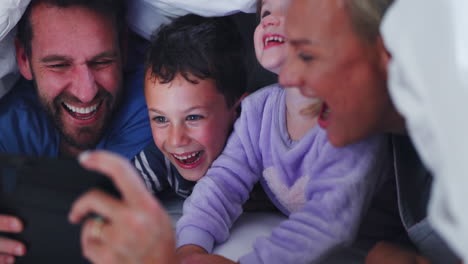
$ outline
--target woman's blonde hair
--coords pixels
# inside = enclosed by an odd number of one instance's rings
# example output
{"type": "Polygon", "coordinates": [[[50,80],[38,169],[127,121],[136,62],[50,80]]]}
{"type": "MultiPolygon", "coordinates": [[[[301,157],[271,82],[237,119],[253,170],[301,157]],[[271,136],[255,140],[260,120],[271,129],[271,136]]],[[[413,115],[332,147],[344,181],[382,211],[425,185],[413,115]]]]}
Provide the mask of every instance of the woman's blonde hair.
{"type": "Polygon", "coordinates": [[[348,9],[353,27],[355,31],[360,37],[369,42],[374,42],[379,35],[379,29],[382,18],[388,8],[393,2],[393,0],[344,0],[345,4],[348,9]]]}

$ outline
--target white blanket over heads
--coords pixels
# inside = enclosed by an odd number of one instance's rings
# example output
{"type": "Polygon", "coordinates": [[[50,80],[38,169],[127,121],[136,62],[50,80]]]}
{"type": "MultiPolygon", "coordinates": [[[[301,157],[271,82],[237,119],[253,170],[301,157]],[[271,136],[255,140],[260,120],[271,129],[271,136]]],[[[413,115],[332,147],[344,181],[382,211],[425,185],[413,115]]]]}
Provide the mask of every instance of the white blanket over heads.
{"type": "Polygon", "coordinates": [[[31,0],[2,0],[2,4],[0,6],[0,40],[2,40],[15,26],[21,17],[30,1],[31,0]]]}
{"type": "MultiPolygon", "coordinates": [[[[405,117],[410,135],[422,159],[435,177],[429,207],[429,219],[435,228],[464,261],[468,262],[468,211],[466,205],[468,198],[468,33],[468,2],[464,0],[414,0],[410,1],[398,0],[390,9],[386,15],[381,28],[385,43],[393,58],[389,67],[389,83],[391,95],[398,109],[405,117]]],[[[415,185],[414,192],[419,191],[415,185]]]]}
{"type": "Polygon", "coordinates": [[[143,37],[149,39],[153,31],[158,28],[161,24],[169,23],[171,19],[191,13],[209,17],[214,16],[223,16],[239,12],[255,12],[256,2],[255,0],[130,0],[128,3],[128,22],[131,29],[143,37]]]}
{"type": "MultiPolygon", "coordinates": [[[[184,15],[189,13],[193,13],[205,16],[222,16],[238,12],[255,12],[255,0],[128,0],[128,19],[129,27],[143,37],[149,39],[152,32],[162,24],[169,23],[172,18],[184,15]]],[[[1,0],[0,9],[0,98],[8,92],[18,78],[19,74],[16,63],[14,45],[15,27],[31,0],[1,0]]]]}
{"type": "Polygon", "coordinates": [[[19,76],[18,70],[16,65],[15,56],[14,43],[15,29],[14,31],[15,26],[21,17],[30,1],[31,0],[2,0],[0,7],[0,97],[2,97],[13,85],[19,76]]]}

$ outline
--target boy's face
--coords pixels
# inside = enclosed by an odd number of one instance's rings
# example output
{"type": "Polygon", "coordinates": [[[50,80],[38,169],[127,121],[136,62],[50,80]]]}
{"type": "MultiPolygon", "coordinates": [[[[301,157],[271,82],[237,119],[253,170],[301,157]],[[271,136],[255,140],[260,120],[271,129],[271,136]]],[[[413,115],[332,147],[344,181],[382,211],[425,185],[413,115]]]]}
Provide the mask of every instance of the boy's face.
{"type": "Polygon", "coordinates": [[[234,105],[230,110],[226,104],[225,97],[216,88],[214,80],[210,79],[201,80],[191,76],[192,79],[197,80],[198,84],[192,84],[179,74],[171,83],[160,83],[159,80],[147,74],[145,78],[145,94],[151,123],[153,138],[157,146],[163,153],[176,167],[184,178],[191,181],[197,181],[204,175],[213,162],[223,150],[226,140],[230,133],[231,127],[237,116],[234,105]]]}
{"type": "Polygon", "coordinates": [[[288,0],[264,0],[261,8],[260,15],[261,20],[254,33],[254,45],[257,59],[264,68],[278,74],[286,58],[287,54],[286,35],[285,37],[284,23],[288,5],[290,1],[288,0]]]}

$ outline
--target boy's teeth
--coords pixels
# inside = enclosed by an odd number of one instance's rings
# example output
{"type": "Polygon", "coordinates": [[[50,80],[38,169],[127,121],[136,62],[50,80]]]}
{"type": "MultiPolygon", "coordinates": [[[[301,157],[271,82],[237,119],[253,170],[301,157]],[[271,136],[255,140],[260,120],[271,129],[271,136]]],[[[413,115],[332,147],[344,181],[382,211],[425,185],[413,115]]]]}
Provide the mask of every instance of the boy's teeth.
{"type": "Polygon", "coordinates": [[[88,114],[96,110],[99,104],[96,104],[93,106],[88,107],[84,108],[75,107],[67,104],[68,103],[63,103],[66,107],[66,108],[75,113],[84,114],[88,114]]]}
{"type": "Polygon", "coordinates": [[[185,160],[192,157],[196,156],[199,152],[195,152],[186,156],[181,156],[176,154],[172,154],[175,155],[173,156],[180,160],[185,160]]]}

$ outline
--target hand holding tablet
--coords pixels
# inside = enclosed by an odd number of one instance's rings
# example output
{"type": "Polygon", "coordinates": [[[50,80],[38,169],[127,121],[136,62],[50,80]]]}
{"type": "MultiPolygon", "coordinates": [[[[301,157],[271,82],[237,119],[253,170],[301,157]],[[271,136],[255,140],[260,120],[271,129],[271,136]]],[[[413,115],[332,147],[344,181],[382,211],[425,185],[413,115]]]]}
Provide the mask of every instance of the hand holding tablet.
{"type": "Polygon", "coordinates": [[[74,204],[70,214],[70,222],[78,223],[91,213],[97,214],[104,218],[105,222],[100,222],[93,219],[86,220],[83,225],[81,237],[83,252],[87,259],[95,263],[163,263],[167,264],[176,263],[175,250],[175,240],[170,218],[159,202],[146,188],[141,178],[128,160],[111,153],[102,151],[96,151],[80,157],[81,164],[88,169],[107,175],[113,182],[121,194],[121,199],[116,199],[100,191],[94,190],[88,192],[79,198],[74,204]]]}
{"type": "MultiPolygon", "coordinates": [[[[98,173],[87,170],[81,167],[77,161],[72,159],[55,159],[43,157],[35,157],[19,155],[0,154],[0,214],[15,216],[22,220],[23,232],[17,233],[4,232],[2,236],[22,242],[26,247],[25,256],[17,258],[16,263],[87,263],[82,254],[80,243],[80,226],[71,224],[67,218],[72,203],[82,194],[91,188],[98,188],[118,197],[117,192],[108,178],[98,173]]],[[[7,247],[6,251],[12,252],[11,243],[7,247]]],[[[11,229],[2,231],[13,231],[11,229]]]]}

